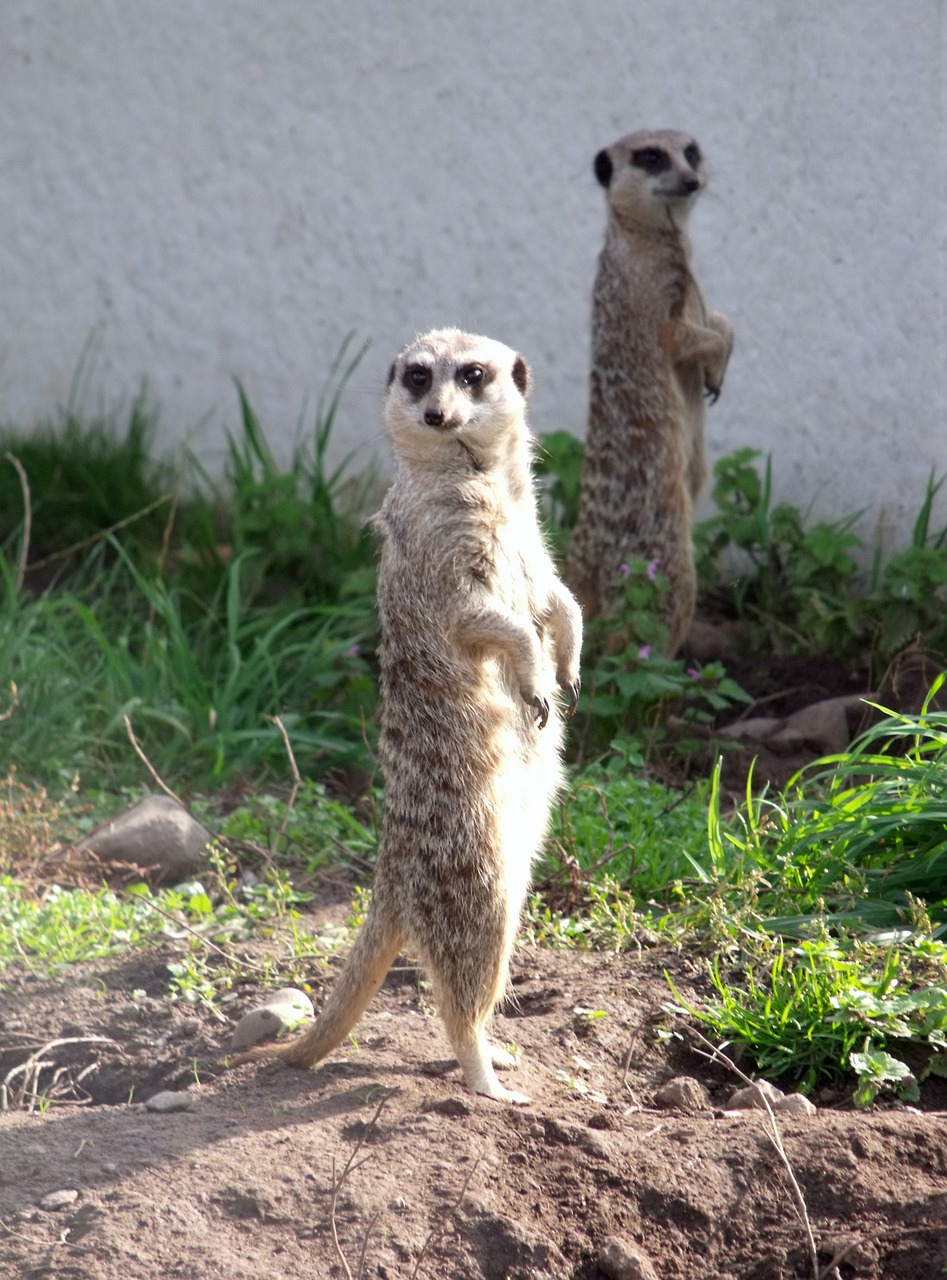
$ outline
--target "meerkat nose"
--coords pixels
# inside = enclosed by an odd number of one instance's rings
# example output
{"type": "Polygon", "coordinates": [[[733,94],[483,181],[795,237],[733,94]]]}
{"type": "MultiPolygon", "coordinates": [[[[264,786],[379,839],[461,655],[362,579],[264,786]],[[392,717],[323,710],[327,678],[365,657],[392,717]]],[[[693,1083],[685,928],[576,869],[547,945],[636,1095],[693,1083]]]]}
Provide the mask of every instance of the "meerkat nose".
{"type": "Polygon", "coordinates": [[[682,175],[680,184],[683,189],[688,192],[692,192],[698,189],[700,185],[700,179],[695,175],[690,174],[686,175],[682,175]]]}
{"type": "Polygon", "coordinates": [[[443,425],[444,419],[444,412],[440,409],[427,409],[424,414],[424,420],[425,424],[433,427],[443,425]]]}

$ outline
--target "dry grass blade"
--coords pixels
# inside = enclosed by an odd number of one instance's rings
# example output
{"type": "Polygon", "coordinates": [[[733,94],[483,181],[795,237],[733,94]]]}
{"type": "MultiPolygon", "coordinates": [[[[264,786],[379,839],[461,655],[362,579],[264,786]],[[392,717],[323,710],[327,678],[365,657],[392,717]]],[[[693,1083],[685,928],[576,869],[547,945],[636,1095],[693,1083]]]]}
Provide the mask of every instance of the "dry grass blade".
{"type": "Polygon", "coordinates": [[[17,570],[16,583],[17,593],[21,590],[24,582],[30,545],[32,516],[30,487],[26,472],[19,459],[10,452],[6,452],[4,456],[17,472],[23,496],[23,534],[17,570]]]}

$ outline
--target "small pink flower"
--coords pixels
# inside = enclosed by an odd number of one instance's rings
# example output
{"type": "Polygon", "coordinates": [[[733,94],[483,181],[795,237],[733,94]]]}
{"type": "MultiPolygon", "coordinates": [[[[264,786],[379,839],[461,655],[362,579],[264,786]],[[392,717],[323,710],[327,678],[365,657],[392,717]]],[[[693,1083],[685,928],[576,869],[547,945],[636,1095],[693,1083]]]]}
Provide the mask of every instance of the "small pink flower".
{"type": "Polygon", "coordinates": [[[619,571],[622,576],[627,576],[630,572],[630,566],[626,563],[622,563],[619,567],[619,571]]]}
{"type": "Polygon", "coordinates": [[[639,650],[637,655],[639,660],[644,661],[649,658],[651,650],[650,644],[644,644],[639,650]]]}
{"type": "Polygon", "coordinates": [[[648,564],[646,568],[646,575],[649,581],[653,581],[658,571],[661,562],[660,557],[654,557],[648,564]]]}
{"type": "Polygon", "coordinates": [[[343,656],[347,658],[357,658],[360,654],[360,647],[358,643],[354,643],[343,652],[343,656]]]}
{"type": "Polygon", "coordinates": [[[702,677],[701,673],[696,667],[689,667],[686,669],[686,673],[692,680],[700,680],[702,677]]]}

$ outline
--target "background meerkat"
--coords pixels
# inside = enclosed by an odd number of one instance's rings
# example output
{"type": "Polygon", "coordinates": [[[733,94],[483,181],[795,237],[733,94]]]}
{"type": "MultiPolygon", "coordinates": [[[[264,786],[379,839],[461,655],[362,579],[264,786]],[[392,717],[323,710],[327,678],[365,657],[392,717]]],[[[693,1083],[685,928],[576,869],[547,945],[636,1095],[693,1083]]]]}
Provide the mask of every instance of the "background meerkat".
{"type": "Polygon", "coordinates": [[[663,604],[670,654],[681,647],[693,618],[696,588],[691,529],[694,505],[707,473],[704,437],[704,395],[714,402],[718,398],[733,343],[732,326],[723,315],[707,310],[692,271],[686,221],[707,179],[698,143],[676,130],[649,130],[628,134],[597,154],[593,170],[607,194],[607,226],[593,291],[590,404],[578,518],[570,547],[566,577],[579,600],[586,620],[621,604],[620,565],[633,557],[657,562],[670,587],[663,604]]]}
{"type": "Polygon", "coordinates": [[[385,418],[398,469],[375,525],[383,538],[379,576],[381,724],[380,752],[385,784],[383,824],[371,906],[345,967],[314,1026],[276,1055],[294,1066],[310,1067],[343,1041],[379,988],[394,958],[405,945],[427,968],[450,1040],[471,1090],[510,1103],[530,1099],[499,1084],[493,1066],[512,1064],[510,1056],[490,1047],[485,1033],[489,1017],[507,985],[509,960],[535,857],[546,831],[551,803],[560,786],[561,718],[554,687],[564,691],[570,716],[578,701],[581,613],[557,577],[537,524],[525,406],[529,375],[524,359],[499,342],[449,329],[420,336],[397,357],[389,373],[385,418]]]}

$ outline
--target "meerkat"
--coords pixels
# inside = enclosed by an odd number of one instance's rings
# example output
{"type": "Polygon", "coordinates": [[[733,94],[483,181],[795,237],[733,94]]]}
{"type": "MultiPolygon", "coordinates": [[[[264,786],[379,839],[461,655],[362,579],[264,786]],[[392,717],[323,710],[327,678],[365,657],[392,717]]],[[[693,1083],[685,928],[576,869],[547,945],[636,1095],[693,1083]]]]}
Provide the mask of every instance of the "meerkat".
{"type": "Polygon", "coordinates": [[[723,315],[707,310],[691,266],[691,247],[685,228],[694,204],[706,184],[706,170],[699,146],[687,133],[664,129],[633,132],[596,154],[593,170],[607,198],[607,226],[593,290],[590,403],[578,516],[568,556],[566,578],[578,598],[586,620],[615,611],[621,603],[620,566],[634,557],[656,564],[670,584],[663,605],[668,654],[676,653],[685,639],[694,615],[696,584],[692,539],[693,509],[707,474],[704,434],[704,396],[712,403],[718,399],[733,344],[733,327],[723,315]]]}
{"type": "Polygon", "coordinates": [[[487,1042],[488,1020],[508,984],[509,962],[534,862],[547,829],[551,804],[561,785],[562,712],[571,717],[577,706],[582,622],[578,605],[558,578],[538,525],[531,469],[531,439],[524,414],[530,373],[522,356],[497,341],[449,329],[427,332],[404,349],[391,366],[384,415],[398,470],[375,523],[382,541],[379,571],[381,758],[384,780],[383,822],[371,906],[344,969],[313,1027],[276,1054],[291,1066],[310,1067],[335,1048],[354,1027],[403,947],[419,958],[431,979],[440,1015],[470,1091],[511,1103],[527,1103],[526,1095],[501,1086],[493,1067],[512,1064],[512,1057],[487,1042]]]}

